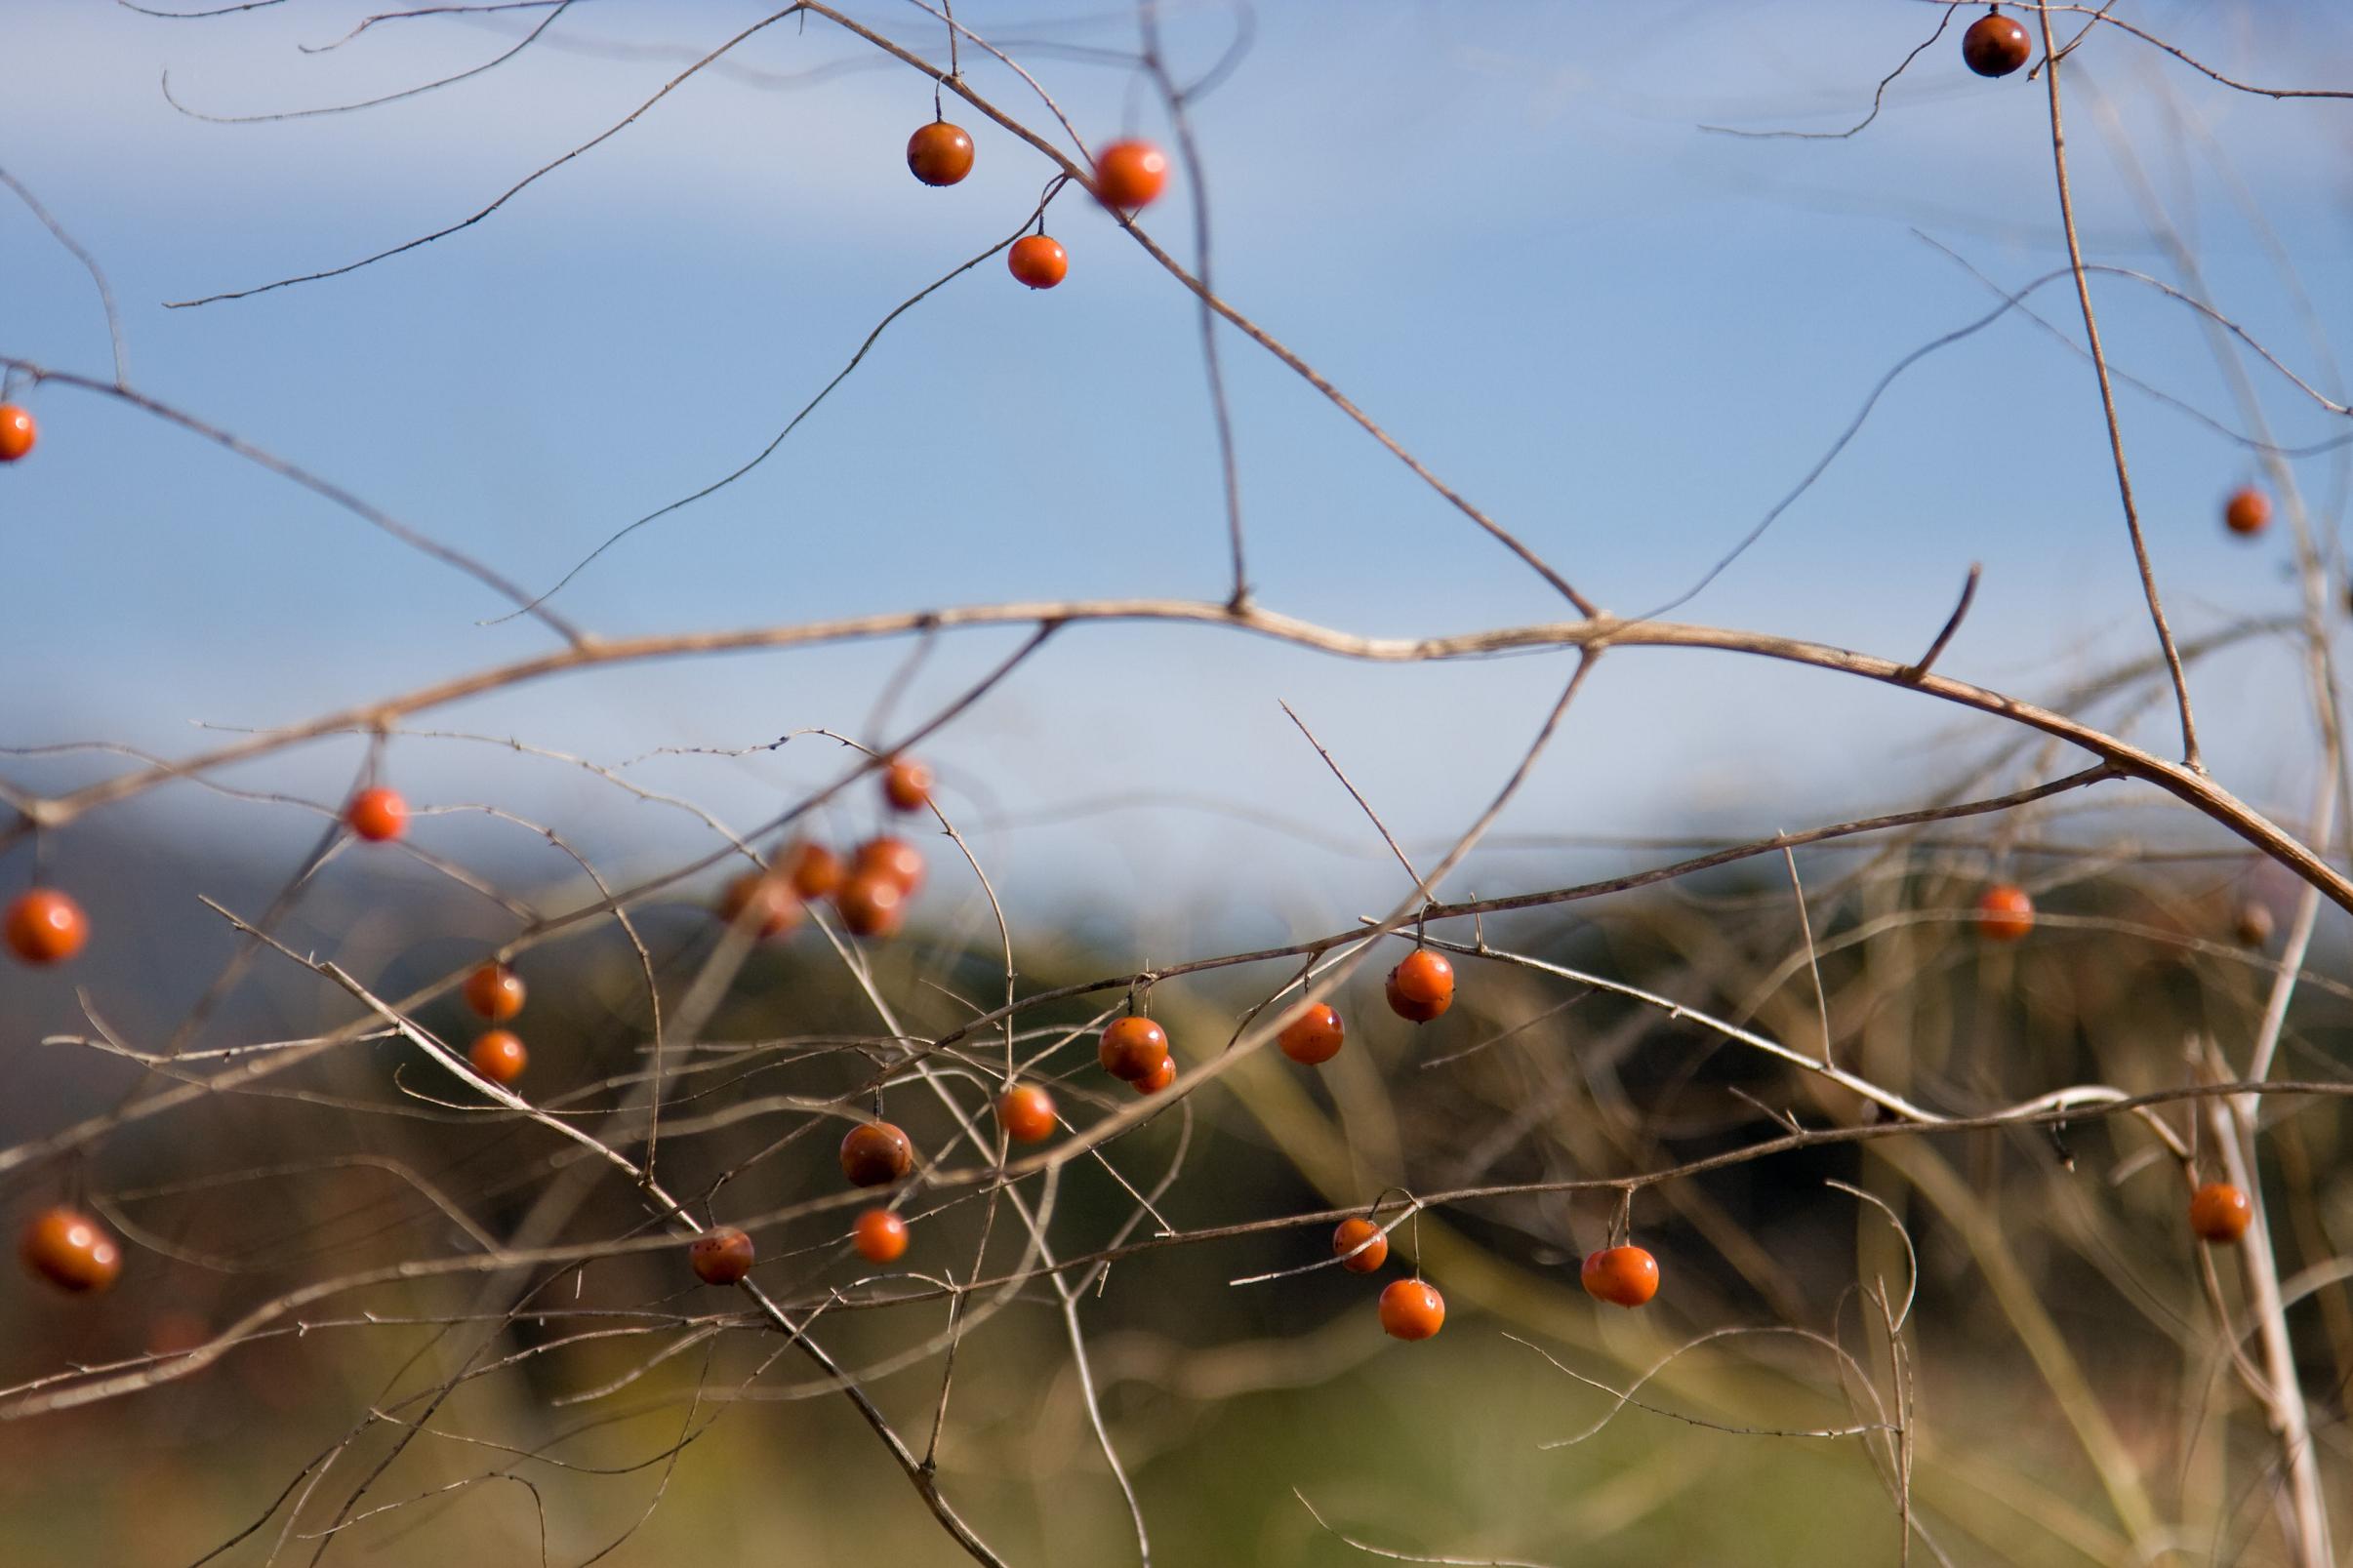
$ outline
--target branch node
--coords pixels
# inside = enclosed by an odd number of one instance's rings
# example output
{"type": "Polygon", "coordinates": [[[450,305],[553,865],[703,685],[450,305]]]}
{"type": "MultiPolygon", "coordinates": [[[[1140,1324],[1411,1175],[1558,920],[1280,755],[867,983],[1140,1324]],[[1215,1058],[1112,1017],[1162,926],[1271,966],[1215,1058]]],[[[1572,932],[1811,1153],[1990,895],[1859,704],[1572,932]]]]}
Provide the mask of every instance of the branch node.
{"type": "Polygon", "coordinates": [[[1982,563],[1972,561],[1958,601],[1949,618],[1919,662],[1896,671],[1895,678],[1907,684],[1917,684],[1924,679],[1958,630],[1972,603],[1982,576],[1982,563]]]}

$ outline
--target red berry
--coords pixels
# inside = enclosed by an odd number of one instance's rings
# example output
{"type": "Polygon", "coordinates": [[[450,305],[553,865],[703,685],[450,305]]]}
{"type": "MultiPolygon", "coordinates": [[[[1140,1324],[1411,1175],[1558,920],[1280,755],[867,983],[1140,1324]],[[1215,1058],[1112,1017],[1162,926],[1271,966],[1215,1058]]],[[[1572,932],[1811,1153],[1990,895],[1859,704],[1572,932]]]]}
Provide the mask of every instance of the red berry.
{"type": "Polygon", "coordinates": [[[471,1045],[468,1060],[475,1072],[484,1078],[502,1086],[509,1086],[521,1076],[528,1065],[528,1053],[521,1039],[508,1029],[494,1029],[483,1032],[471,1045]]]}
{"type": "Polygon", "coordinates": [[[0,462],[13,462],[25,457],[34,447],[37,437],[37,423],[27,410],[16,404],[0,404],[0,462]]]}
{"type": "Polygon", "coordinates": [[[20,1257],[28,1269],[63,1290],[76,1293],[98,1293],[112,1285],[121,1268],[121,1248],[97,1222],[68,1208],[56,1207],[39,1214],[21,1234],[20,1257]]]}
{"type": "Polygon", "coordinates": [[[1353,1272],[1367,1273],[1378,1270],[1386,1261],[1389,1250],[1388,1238],[1378,1226],[1367,1219],[1359,1217],[1345,1220],[1336,1227],[1332,1240],[1333,1253],[1340,1258],[1343,1267],[1353,1272]]]}
{"type": "Polygon", "coordinates": [[[2228,498],[2224,510],[2224,519],[2229,532],[2242,537],[2252,537],[2261,532],[2269,523],[2273,505],[2264,492],[2252,488],[2243,488],[2228,498]]]}
{"type": "Polygon", "coordinates": [[[852,1185],[860,1187],[887,1185],[905,1178],[913,1169],[913,1157],[912,1143],[901,1129],[885,1121],[871,1121],[853,1127],[840,1145],[839,1157],[844,1176],[852,1185]]]}
{"type": "Polygon", "coordinates": [[[1156,145],[1145,141],[1129,139],[1107,143],[1097,154],[1094,171],[1095,187],[1100,200],[1108,207],[1132,211],[1149,205],[1163,192],[1169,170],[1168,158],[1156,145]]]}
{"type": "Polygon", "coordinates": [[[941,120],[920,127],[910,139],[907,150],[908,165],[915,177],[926,185],[945,186],[959,182],[970,174],[974,160],[974,146],[968,134],[959,127],[941,120]]]}
{"type": "Polygon", "coordinates": [[[1015,279],[1034,290],[1052,289],[1064,280],[1068,269],[1067,253],[1059,242],[1041,233],[1022,237],[1009,248],[1007,259],[1009,270],[1015,279]]]}
{"type": "Polygon", "coordinates": [[[1977,924],[1982,935],[1989,941],[2013,942],[2028,936],[2035,924],[2035,910],[2030,895],[2013,884],[2000,884],[1986,890],[1977,902],[1977,924]]]}
{"type": "Polygon", "coordinates": [[[522,1010],[526,994],[525,985],[515,973],[501,963],[484,963],[470,973],[464,986],[464,998],[467,1006],[478,1015],[494,1023],[505,1022],[513,1018],[522,1010]]]}
{"type": "Polygon", "coordinates": [[[835,895],[835,905],[845,926],[856,936],[871,938],[888,937],[896,933],[904,922],[906,896],[900,884],[887,875],[872,871],[854,872],[835,895]]]}
{"type": "Polygon", "coordinates": [[[2236,1186],[2224,1183],[2210,1183],[2199,1187],[2192,1196],[2189,1211],[2191,1229],[2203,1241],[2218,1244],[2236,1243],[2244,1237],[2252,1221],[2252,1205],[2248,1194],[2236,1186]]]}
{"type": "Polygon", "coordinates": [[[997,1101],[998,1120],[1010,1140],[1017,1143],[1035,1143],[1052,1137],[1058,1126],[1055,1105],[1049,1093],[1039,1086],[1024,1084],[1008,1089],[997,1101]]]}
{"type": "Polygon", "coordinates": [[[1443,1299],[1435,1288],[1418,1279],[1398,1279],[1385,1288],[1379,1299],[1379,1315],[1383,1329],[1392,1336],[1406,1341],[1426,1340],[1436,1335],[1442,1325],[1445,1311],[1443,1299]]]}
{"type": "Polygon", "coordinates": [[[702,1282],[713,1285],[733,1285],[749,1275],[754,1260],[754,1245],[751,1238],[740,1228],[722,1226],[713,1228],[699,1235],[690,1246],[690,1265],[702,1282]]]}
{"type": "Polygon", "coordinates": [[[876,1208],[861,1213],[854,1225],[853,1239],[856,1250],[871,1263],[889,1264],[903,1256],[909,1244],[909,1227],[898,1215],[886,1209],[876,1208]]]}
{"type": "Polygon", "coordinates": [[[921,853],[913,846],[901,838],[885,835],[870,839],[858,847],[853,860],[851,872],[875,872],[886,876],[897,883],[903,893],[911,897],[918,891],[924,878],[924,864],[921,853]]]}
{"type": "Polygon", "coordinates": [[[807,841],[802,841],[795,844],[779,863],[788,876],[792,891],[806,902],[826,897],[835,892],[843,881],[844,871],[840,859],[823,846],[807,841]]]}
{"type": "Polygon", "coordinates": [[[2025,26],[1990,9],[1988,14],[1970,25],[1963,35],[1962,46],[1965,62],[1974,73],[1987,77],[2001,77],[2014,72],[2026,63],[2031,55],[2031,42],[2025,26]]]}
{"type": "Polygon", "coordinates": [[[751,934],[758,940],[770,940],[790,932],[799,923],[803,912],[801,904],[783,876],[772,870],[747,872],[731,881],[723,894],[717,909],[723,919],[732,926],[740,920],[748,920],[751,934]]]}
{"type": "Polygon", "coordinates": [[[48,965],[71,959],[82,949],[88,939],[88,919],[76,902],[59,890],[35,887],[11,904],[4,922],[7,944],[19,958],[29,964],[48,965]]]}
{"type": "Polygon", "coordinates": [[[1400,1016],[1414,1023],[1425,1023],[1440,1017],[1450,1007],[1454,989],[1453,968],[1445,957],[1428,948],[1415,948],[1390,972],[1385,988],[1389,1005],[1400,1016]]]}
{"type": "Polygon", "coordinates": [[[1156,1074],[1170,1058],[1167,1036],[1159,1025],[1143,1016],[1129,1015],[1114,1020],[1100,1036],[1098,1056],[1101,1066],[1115,1076],[1135,1084],[1156,1074]]]}
{"type": "Polygon", "coordinates": [[[1656,1295],[1661,1277],[1654,1256],[1639,1246],[1623,1245],[1595,1252],[1585,1258],[1580,1274],[1585,1291],[1599,1300],[1631,1308],[1644,1305],[1656,1295]]]}
{"type": "Polygon", "coordinates": [[[1303,1010],[1283,1026],[1278,1037],[1279,1047],[1288,1058],[1304,1065],[1318,1065],[1328,1061],[1341,1050],[1346,1030],[1339,1016],[1329,1004],[1316,1003],[1303,1010]]]}
{"type": "Polygon", "coordinates": [[[1166,1089],[1172,1085],[1177,1075],[1177,1067],[1171,1056],[1163,1055],[1156,1070],[1145,1077],[1129,1080],[1132,1089],[1139,1095],[1151,1095],[1166,1089]]]}
{"type": "Polygon", "coordinates": [[[398,792],[387,787],[377,786],[360,791],[347,803],[345,814],[345,824],[357,837],[370,842],[384,842],[397,839],[403,835],[410,815],[405,800],[398,792]]]}
{"type": "Polygon", "coordinates": [[[906,758],[893,758],[884,772],[882,785],[886,801],[893,809],[903,812],[920,811],[929,804],[934,776],[927,765],[906,758]]]}

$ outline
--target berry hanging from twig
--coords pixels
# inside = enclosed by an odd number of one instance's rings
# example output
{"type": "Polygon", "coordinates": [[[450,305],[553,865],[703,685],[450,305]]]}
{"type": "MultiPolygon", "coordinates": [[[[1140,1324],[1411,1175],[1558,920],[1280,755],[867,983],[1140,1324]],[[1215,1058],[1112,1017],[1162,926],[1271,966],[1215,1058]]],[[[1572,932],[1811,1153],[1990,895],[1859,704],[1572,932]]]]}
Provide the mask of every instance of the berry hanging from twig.
{"type": "Polygon", "coordinates": [[[1998,78],[2013,73],[2026,63],[2032,53],[2031,41],[2025,27],[2013,19],[2001,16],[1997,7],[1970,25],[1963,35],[1962,48],[1965,61],[1970,70],[1983,77],[1998,78]]]}
{"type": "Polygon", "coordinates": [[[1450,1008],[1454,990],[1452,964],[1438,952],[1425,948],[1415,948],[1389,973],[1385,989],[1389,1006],[1400,1017],[1417,1024],[1433,1021],[1450,1008]]]}
{"type": "Polygon", "coordinates": [[[919,128],[910,139],[906,156],[910,170],[921,182],[936,187],[956,184],[968,176],[974,164],[974,145],[964,129],[940,119],[919,128]]]}

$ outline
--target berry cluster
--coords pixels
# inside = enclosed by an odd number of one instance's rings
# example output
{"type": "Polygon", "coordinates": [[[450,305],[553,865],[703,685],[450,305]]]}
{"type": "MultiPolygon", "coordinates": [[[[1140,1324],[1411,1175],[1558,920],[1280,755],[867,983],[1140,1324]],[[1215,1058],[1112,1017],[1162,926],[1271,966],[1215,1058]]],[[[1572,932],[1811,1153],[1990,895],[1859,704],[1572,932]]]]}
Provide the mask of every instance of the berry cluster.
{"type": "MultiPolygon", "coordinates": [[[[728,924],[745,926],[755,941],[773,941],[798,927],[807,905],[830,898],[846,930],[863,938],[885,938],[896,934],[905,921],[907,907],[923,881],[925,868],[921,853],[905,840],[885,833],[866,840],[853,851],[847,864],[825,846],[806,840],[794,844],[779,861],[731,880],[717,904],[717,912],[728,924]]],[[[907,758],[894,758],[882,775],[882,793],[890,809],[906,814],[929,807],[934,777],[927,766],[907,758]]]]}
{"type": "MultiPolygon", "coordinates": [[[[1122,139],[1104,144],[1094,159],[1092,188],[1104,207],[1119,213],[1132,213],[1154,203],[1164,191],[1170,167],[1167,157],[1155,143],[1135,139],[1122,139]]],[[[921,183],[936,187],[958,184],[972,173],[976,150],[971,136],[963,128],[937,118],[912,134],[906,150],[909,169],[921,183]]],[[[1007,251],[1007,266],[1014,279],[1034,290],[1051,289],[1063,282],[1069,270],[1066,247],[1044,232],[1040,215],[1038,232],[1019,237],[1007,251]]]]}

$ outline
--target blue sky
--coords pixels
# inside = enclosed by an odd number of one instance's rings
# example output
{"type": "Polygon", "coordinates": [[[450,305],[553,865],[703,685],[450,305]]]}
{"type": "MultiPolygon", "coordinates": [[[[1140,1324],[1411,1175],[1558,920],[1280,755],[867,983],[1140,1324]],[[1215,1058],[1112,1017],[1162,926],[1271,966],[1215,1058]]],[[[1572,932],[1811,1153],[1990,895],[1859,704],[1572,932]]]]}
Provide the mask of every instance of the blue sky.
{"type": "MultiPolygon", "coordinates": [[[[629,110],[679,66],[653,43],[706,50],[759,14],[753,6],[582,0],[545,48],[467,84],[361,114],[225,127],[175,113],[158,89],[212,114],[265,113],[382,93],[488,59],[514,24],[409,21],[314,55],[376,7],[307,1],[207,22],[158,20],[85,0],[15,0],[0,67],[0,157],[102,259],[124,304],[134,381],[540,585],[627,521],[704,485],[758,449],[899,301],[1015,226],[1047,174],[1037,156],[977,119],[978,172],[950,191],[916,185],[900,151],[931,94],[825,24],[773,27],[741,54],[747,75],[699,81],[465,234],[345,278],[187,311],[160,303],[345,261],[456,220],[629,110]]],[[[1838,128],[1938,17],[1920,3],[1443,4],[1265,5],[1253,52],[1197,111],[1224,292],[1606,606],[1635,612],[1682,590],[1809,468],[1897,357],[1984,312],[1993,299],[1923,233],[2012,287],[2061,262],[2041,84],[1968,76],[1949,31],[1849,141],[1739,141],[1698,126],[1838,128]]],[[[620,543],[558,601],[600,632],[673,630],[1005,598],[1225,594],[1225,530],[1191,302],[1078,196],[1050,217],[1073,259],[1065,287],[1032,296],[989,262],[918,306],[763,469],[620,543]]],[[[295,489],[103,400],[47,387],[37,458],[0,476],[9,559],[0,728],[20,744],[101,737],[182,749],[193,721],[270,725],[546,646],[478,588],[295,489]]],[[[2039,696],[2146,643],[2089,369],[2029,322],[2008,319],[1911,370],[1826,478],[1684,616],[1907,655],[1926,645],[1973,559],[1986,583],[1946,669],[2039,696]]],[[[1197,631],[1075,633],[935,747],[953,810],[1029,814],[1133,790],[1254,803],[1376,849],[1276,704],[1297,706],[1402,835],[1424,842],[1461,825],[1492,792],[1566,672],[1560,658],[1412,671],[1362,667],[1197,631]]],[[[1608,662],[1507,831],[1602,834],[1797,824],[1923,799],[1960,759],[1951,710],[1824,676],[1699,654],[1634,652],[1608,662]]],[[[2353,223],[2353,107],[2227,94],[2131,39],[2105,33],[2074,57],[2068,78],[2085,240],[2095,259],[2165,274],[2111,154],[2103,101],[2195,237],[2217,301],[2301,371],[2325,363],[2227,181],[2244,181],[2341,342],[2353,320],[2341,274],[2353,223]]],[[[1227,336],[1255,587],[1271,607],[1367,632],[1447,631],[1556,616],[1557,600],[1284,370],[1227,336]]],[[[434,721],[620,760],[663,746],[743,746],[808,724],[858,729],[901,651],[869,649],[620,671],[495,698],[434,721]]],[[[1163,807],[993,833],[986,846],[1016,901],[1221,886],[1236,907],[1325,921],[1394,893],[1393,872],[1212,814],[1163,807]]],[[[2158,567],[2185,631],[2293,605],[2284,540],[2225,541],[2215,507],[2252,469],[2243,452],[2176,412],[2127,392],[2124,422],[2158,567]]],[[[495,799],[566,823],[638,871],[695,845],[575,774],[470,746],[403,743],[392,770],[421,802],[495,799]]],[[[2353,18],[2327,4],[2174,4],[2130,13],[2229,72],[2289,86],[2346,81],[2353,18]]],[[[2224,781],[2261,803],[2293,800],[2308,732],[2291,655],[2270,647],[2213,663],[2195,680],[2224,781]]],[[[0,351],[101,373],[106,345],[88,281],[20,208],[0,202],[0,351]]],[[[2203,336],[2180,308],[2110,281],[2098,293],[2115,362],[2235,423],[2203,336]]],[[[639,772],[748,824],[833,758],[790,748],[780,758],[646,764],[639,772]]],[[[1163,129],[1133,72],[1042,48],[1024,57],[1087,134],[1163,129]]],[[[1132,48],[1130,13],[1040,3],[967,9],[980,31],[1045,44],[1132,48]]],[[[138,810],[177,831],[306,843],[311,823],[185,791],[138,810]]],[[[1007,645],[978,636],[940,649],[908,701],[957,690],[1007,645]]],[[[356,754],[347,746],[239,779],[334,798],[356,754]]],[[[1197,69],[1232,27],[1223,7],[1169,6],[1171,42],[1197,69]]],[[[2279,438],[2309,443],[2345,426],[2261,379],[2279,438]]],[[[865,3],[856,14],[921,48],[939,32],[914,7],[865,3]]],[[[2332,537],[2344,502],[2336,463],[2298,464],[2332,537]]],[[[981,91],[1033,118],[1017,82],[975,67],[981,91]]],[[[1481,890],[1562,872],[1561,864],[1493,869],[1481,890]]],[[[1181,201],[1149,225],[1189,252],[1181,201]]],[[[2064,283],[2034,302],[2072,326],[2064,283]]]]}

